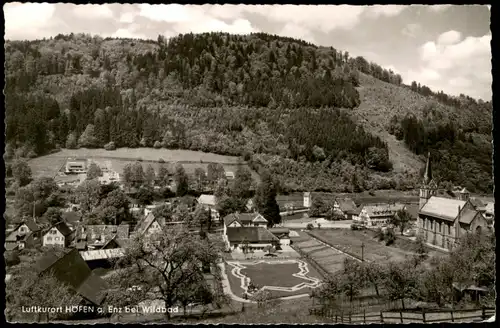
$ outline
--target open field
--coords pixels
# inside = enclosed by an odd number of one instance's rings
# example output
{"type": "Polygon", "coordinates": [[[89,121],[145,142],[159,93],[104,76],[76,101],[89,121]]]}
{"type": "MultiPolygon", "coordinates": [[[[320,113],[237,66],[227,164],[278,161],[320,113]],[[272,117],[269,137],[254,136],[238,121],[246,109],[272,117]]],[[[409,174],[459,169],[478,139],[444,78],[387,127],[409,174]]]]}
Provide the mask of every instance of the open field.
{"type": "MultiPolygon", "coordinates": [[[[413,245],[407,242],[397,239],[393,245],[388,246],[374,238],[375,232],[368,230],[356,231],[345,229],[337,229],[321,230],[320,229],[311,231],[312,235],[332,245],[340,250],[361,259],[362,253],[362,245],[364,242],[364,260],[371,261],[378,263],[392,261],[401,261],[406,260],[407,256],[415,254],[413,251],[413,245]]],[[[436,252],[430,251],[429,257],[433,256],[436,252]]]]}
{"type": "Polygon", "coordinates": [[[246,291],[250,281],[259,287],[270,292],[273,298],[284,297],[296,295],[309,294],[313,288],[318,287],[321,281],[320,276],[306,261],[293,259],[287,260],[271,260],[245,261],[228,261],[226,266],[226,273],[228,277],[232,292],[237,296],[244,297],[246,291]]]}
{"type": "MultiPolygon", "coordinates": [[[[36,158],[29,160],[29,164],[35,177],[42,176],[55,176],[68,159],[80,158],[91,159],[97,162],[110,162],[112,171],[113,170],[121,174],[124,166],[128,163],[140,160],[144,167],[150,164],[157,170],[160,158],[164,160],[166,165],[173,168],[176,162],[183,165],[188,174],[193,173],[196,168],[201,167],[206,171],[209,163],[219,163],[223,165],[225,170],[235,172],[240,162],[238,157],[230,156],[226,156],[198,151],[143,148],[120,148],[114,151],[107,151],[103,149],[64,149],[58,152],[36,158]]],[[[258,179],[257,173],[252,171],[252,175],[254,179],[258,179]]]]}
{"type": "Polygon", "coordinates": [[[291,238],[293,245],[310,258],[329,274],[333,274],[343,269],[344,260],[349,257],[349,256],[322,243],[309,235],[303,231],[298,231],[299,237],[293,237],[291,238]]]}

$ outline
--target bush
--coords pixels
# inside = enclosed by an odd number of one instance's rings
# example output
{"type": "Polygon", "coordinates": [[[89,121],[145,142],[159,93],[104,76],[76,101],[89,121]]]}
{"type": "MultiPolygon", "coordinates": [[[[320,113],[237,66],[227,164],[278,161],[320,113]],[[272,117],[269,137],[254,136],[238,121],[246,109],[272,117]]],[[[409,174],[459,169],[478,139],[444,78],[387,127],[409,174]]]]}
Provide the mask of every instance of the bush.
{"type": "Polygon", "coordinates": [[[352,231],[353,230],[359,230],[359,227],[357,225],[353,224],[352,223],[350,227],[352,231]]]}
{"type": "Polygon", "coordinates": [[[35,151],[31,150],[30,150],[27,155],[28,158],[33,158],[37,157],[37,155],[35,151]]]}
{"type": "Polygon", "coordinates": [[[392,229],[388,229],[384,235],[384,239],[386,243],[386,246],[393,244],[396,238],[396,237],[393,230],[392,229]]]}
{"type": "Polygon", "coordinates": [[[156,140],[153,146],[154,148],[158,149],[162,147],[161,142],[157,141],[156,140]]]}
{"type": "Polygon", "coordinates": [[[114,142],[112,141],[110,142],[105,145],[104,144],[104,149],[109,151],[116,150],[116,146],[114,142]]]}
{"type": "Polygon", "coordinates": [[[310,224],[307,224],[306,229],[308,230],[312,230],[314,227],[312,223],[308,223],[310,224]]]}
{"type": "Polygon", "coordinates": [[[165,163],[165,160],[161,158],[157,161],[160,163],[165,163]]]}

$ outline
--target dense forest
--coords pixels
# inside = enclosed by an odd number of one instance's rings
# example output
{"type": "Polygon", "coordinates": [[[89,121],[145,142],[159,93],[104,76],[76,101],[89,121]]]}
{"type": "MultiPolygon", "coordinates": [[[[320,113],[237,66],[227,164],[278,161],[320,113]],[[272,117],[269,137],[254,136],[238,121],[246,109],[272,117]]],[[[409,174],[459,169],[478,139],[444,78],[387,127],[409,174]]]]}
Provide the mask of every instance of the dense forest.
{"type": "MultiPolygon", "coordinates": [[[[387,143],[353,121],[349,113],[359,105],[359,74],[369,74],[382,81],[413,90],[414,86],[404,86],[400,76],[360,57],[351,58],[348,53],[329,47],[318,47],[300,40],[259,33],[242,36],[219,33],[181,35],[167,40],[160,35],[157,40],[106,39],[81,34],[59,35],[53,38],[35,41],[7,41],[5,46],[6,62],[6,157],[36,157],[60,148],[132,147],[179,148],[242,156],[256,169],[267,165],[281,182],[281,190],[317,190],[340,191],[391,188],[412,188],[417,180],[413,177],[392,174],[387,143]]],[[[440,92],[435,94],[424,86],[416,85],[415,91],[460,109],[466,106],[477,113],[492,104],[469,99],[459,101],[440,92]]],[[[472,127],[455,127],[470,133],[490,133],[492,122],[478,120],[472,127]]],[[[473,183],[477,191],[489,191],[482,179],[480,183],[473,183]]],[[[446,178],[452,182],[463,181],[450,173],[446,178]]],[[[441,143],[432,146],[451,149],[451,145],[441,143]]],[[[483,174],[487,164],[478,166],[483,174]]],[[[491,156],[483,160],[491,162],[491,156]]]]}

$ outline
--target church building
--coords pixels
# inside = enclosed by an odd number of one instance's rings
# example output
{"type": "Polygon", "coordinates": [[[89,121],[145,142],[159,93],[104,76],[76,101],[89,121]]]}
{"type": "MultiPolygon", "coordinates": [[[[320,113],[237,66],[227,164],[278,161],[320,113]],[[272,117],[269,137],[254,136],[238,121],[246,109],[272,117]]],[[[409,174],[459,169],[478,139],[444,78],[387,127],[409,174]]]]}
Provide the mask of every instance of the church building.
{"type": "Polygon", "coordinates": [[[420,190],[418,221],[417,225],[419,234],[423,236],[426,243],[446,249],[451,249],[465,233],[479,232],[488,228],[488,222],[480,212],[474,206],[469,198],[469,194],[465,189],[460,192],[458,199],[440,197],[436,196],[437,189],[437,185],[432,176],[430,153],[429,152],[422,184],[420,190]]]}

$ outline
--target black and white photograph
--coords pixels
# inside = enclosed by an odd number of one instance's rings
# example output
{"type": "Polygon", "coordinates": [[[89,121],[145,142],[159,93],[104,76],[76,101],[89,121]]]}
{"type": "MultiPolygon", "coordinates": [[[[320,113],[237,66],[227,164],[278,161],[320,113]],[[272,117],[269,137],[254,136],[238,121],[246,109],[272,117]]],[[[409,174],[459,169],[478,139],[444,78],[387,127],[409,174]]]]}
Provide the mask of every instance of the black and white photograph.
{"type": "Polygon", "coordinates": [[[4,205],[5,319],[8,323],[113,324],[406,324],[495,322],[496,285],[493,111],[491,5],[293,5],[100,3],[96,4],[6,2],[4,6],[4,129],[5,201],[4,205]]]}

